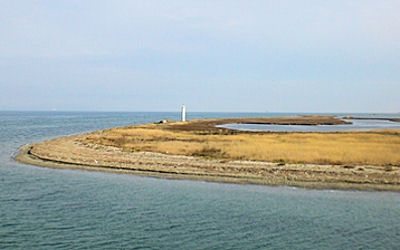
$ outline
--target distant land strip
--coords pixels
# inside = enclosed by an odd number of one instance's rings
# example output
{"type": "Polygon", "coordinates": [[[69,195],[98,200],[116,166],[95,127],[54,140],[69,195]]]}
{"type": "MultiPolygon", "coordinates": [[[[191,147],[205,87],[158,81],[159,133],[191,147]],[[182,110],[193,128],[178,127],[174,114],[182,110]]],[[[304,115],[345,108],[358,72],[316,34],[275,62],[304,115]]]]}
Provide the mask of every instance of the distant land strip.
{"type": "Polygon", "coordinates": [[[373,117],[359,117],[349,116],[344,117],[347,119],[360,120],[383,120],[395,122],[400,122],[400,118],[389,118],[375,117],[377,118],[373,117]]]}

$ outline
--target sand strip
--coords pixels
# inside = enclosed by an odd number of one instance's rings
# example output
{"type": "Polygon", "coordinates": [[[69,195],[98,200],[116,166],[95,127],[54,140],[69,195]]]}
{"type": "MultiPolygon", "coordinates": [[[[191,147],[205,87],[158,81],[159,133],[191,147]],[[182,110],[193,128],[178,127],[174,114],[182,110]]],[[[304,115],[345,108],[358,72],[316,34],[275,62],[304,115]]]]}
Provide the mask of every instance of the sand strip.
{"type": "Polygon", "coordinates": [[[293,186],[305,188],[328,189],[363,190],[400,191],[400,170],[386,171],[382,166],[352,166],[330,165],[298,164],[283,164],[263,162],[209,160],[197,157],[175,155],[147,152],[137,152],[131,153],[122,151],[118,148],[99,145],[88,145],[80,143],[86,135],[77,135],[50,140],[40,143],[24,146],[16,157],[17,161],[33,165],[55,168],[63,168],[110,172],[174,179],[186,179],[219,182],[293,186]]]}

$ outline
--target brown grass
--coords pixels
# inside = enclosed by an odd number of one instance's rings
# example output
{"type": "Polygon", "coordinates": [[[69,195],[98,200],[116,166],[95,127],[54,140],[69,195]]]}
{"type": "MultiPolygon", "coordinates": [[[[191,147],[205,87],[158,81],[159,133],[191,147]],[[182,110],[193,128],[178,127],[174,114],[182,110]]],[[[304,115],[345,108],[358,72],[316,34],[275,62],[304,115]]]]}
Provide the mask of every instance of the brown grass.
{"type": "Polygon", "coordinates": [[[175,131],[185,131],[196,132],[202,134],[228,134],[247,133],[245,132],[240,132],[223,128],[217,128],[216,125],[219,125],[232,123],[236,123],[243,124],[241,123],[252,124],[266,124],[289,125],[329,125],[348,124],[348,122],[342,120],[331,116],[296,116],[292,117],[277,117],[273,118],[269,117],[253,118],[233,118],[213,119],[209,119],[193,120],[189,122],[180,123],[164,124],[161,128],[170,130],[175,131]]]}
{"type": "MultiPolygon", "coordinates": [[[[183,123],[152,124],[111,129],[89,134],[83,142],[89,144],[97,144],[118,147],[128,152],[145,151],[176,155],[186,155],[225,160],[242,160],[275,162],[281,164],[290,163],[341,164],[349,166],[356,165],[365,165],[388,166],[385,170],[390,172],[392,168],[400,166],[400,131],[393,130],[366,132],[320,133],[263,133],[241,132],[225,129],[215,128],[215,125],[232,122],[245,122],[245,119],[222,119],[218,120],[199,120],[183,123]]],[[[338,122],[328,117],[307,117],[298,119],[296,124],[313,121],[317,124],[329,122],[338,122]]],[[[283,124],[293,123],[296,118],[280,118],[283,124]]],[[[257,120],[255,118],[253,122],[274,122],[270,119],[257,120]]]]}
{"type": "MultiPolygon", "coordinates": [[[[58,138],[25,146],[21,150],[15,159],[30,164],[59,168],[67,168],[135,174],[158,177],[242,183],[250,183],[272,185],[292,185],[302,187],[400,191],[400,130],[364,132],[328,133],[264,133],[244,132],[215,128],[216,124],[228,121],[224,120],[200,120],[181,123],[151,124],[104,130],[86,134],[58,138]]],[[[293,118],[273,118],[273,122],[339,122],[331,117],[302,117],[297,120],[293,118]]],[[[244,122],[244,119],[229,119],[230,122],[244,122]]],[[[262,122],[268,122],[263,117],[262,122]]]]}

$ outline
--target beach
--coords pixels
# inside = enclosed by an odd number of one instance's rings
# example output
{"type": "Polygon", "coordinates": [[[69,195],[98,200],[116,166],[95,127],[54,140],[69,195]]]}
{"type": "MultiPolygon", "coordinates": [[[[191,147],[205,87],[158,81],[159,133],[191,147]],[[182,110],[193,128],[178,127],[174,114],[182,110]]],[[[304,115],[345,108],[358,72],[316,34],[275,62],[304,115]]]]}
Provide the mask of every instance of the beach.
{"type": "MultiPolygon", "coordinates": [[[[382,148],[394,148],[394,158],[398,145],[399,135],[397,131],[352,133],[330,133],[323,135],[312,133],[257,133],[238,131],[214,127],[215,125],[231,122],[248,122],[284,124],[342,124],[341,120],[330,117],[317,117],[280,118],[231,120],[233,119],[196,120],[184,123],[178,122],[172,122],[164,124],[149,124],[102,130],[84,134],[58,138],[25,146],[16,157],[18,161],[31,164],[55,168],[67,168],[124,173],[164,178],[201,180],[220,182],[294,186],[308,188],[315,188],[400,191],[400,170],[395,157],[392,164],[390,156],[383,158],[390,161],[373,162],[367,154],[364,158],[359,158],[359,164],[349,157],[347,163],[344,158],[339,162],[329,158],[316,160],[311,158],[297,162],[293,160],[281,158],[272,161],[258,160],[254,158],[257,154],[236,158],[223,148],[219,148],[217,143],[221,142],[225,145],[231,141],[236,143],[238,137],[245,145],[244,139],[249,137],[254,144],[254,137],[261,138],[274,136],[281,140],[283,135],[288,140],[295,140],[291,137],[320,136],[315,140],[338,140],[342,138],[347,141],[360,137],[365,148],[365,142],[369,137],[373,143],[381,143],[382,148]],[[190,150],[191,143],[195,143],[203,148],[190,150]],[[158,146],[168,143],[167,151],[158,146]],[[389,139],[394,140],[392,144],[388,144],[389,139]],[[137,145],[132,142],[129,138],[136,141],[137,145]],[[182,154],[177,154],[174,147],[182,154]],[[123,134],[123,138],[116,136],[123,134]],[[385,144],[378,140],[383,139],[385,144]],[[186,151],[180,147],[186,147],[186,151]]],[[[289,145],[291,141],[286,141],[283,145],[289,145]]],[[[307,151],[307,145],[303,145],[304,150],[307,151]]],[[[331,146],[337,151],[336,145],[331,146]]]]}

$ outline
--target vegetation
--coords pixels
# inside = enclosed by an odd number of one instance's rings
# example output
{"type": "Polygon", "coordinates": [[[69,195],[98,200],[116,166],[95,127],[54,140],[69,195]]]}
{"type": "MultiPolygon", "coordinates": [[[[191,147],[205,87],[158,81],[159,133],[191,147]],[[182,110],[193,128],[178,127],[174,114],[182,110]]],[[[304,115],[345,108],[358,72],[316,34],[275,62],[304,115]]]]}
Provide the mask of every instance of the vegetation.
{"type": "Polygon", "coordinates": [[[356,165],[370,165],[396,167],[400,166],[400,131],[391,130],[364,132],[316,133],[291,133],[245,132],[235,131],[214,127],[219,124],[237,122],[249,122],[288,124],[316,124],[329,122],[335,124],[342,121],[331,117],[294,117],[290,118],[242,119],[197,120],[183,123],[152,124],[139,126],[131,126],[106,130],[87,135],[83,143],[118,147],[128,152],[145,151],[176,155],[186,155],[217,159],[225,161],[234,160],[264,161],[282,164],[287,163],[300,163],[345,165],[349,166],[356,165]]]}
{"type": "Polygon", "coordinates": [[[152,124],[109,129],[86,134],[57,138],[23,147],[15,159],[26,163],[49,167],[83,169],[98,171],[108,171],[169,178],[179,178],[240,183],[251,183],[271,185],[291,185],[303,187],[400,191],[400,130],[386,130],[367,132],[321,133],[266,133],[244,132],[215,127],[216,125],[224,123],[256,122],[286,124],[300,124],[341,123],[341,121],[332,117],[286,117],[278,118],[200,120],[195,121],[152,124]]]}

